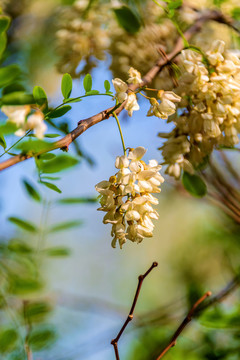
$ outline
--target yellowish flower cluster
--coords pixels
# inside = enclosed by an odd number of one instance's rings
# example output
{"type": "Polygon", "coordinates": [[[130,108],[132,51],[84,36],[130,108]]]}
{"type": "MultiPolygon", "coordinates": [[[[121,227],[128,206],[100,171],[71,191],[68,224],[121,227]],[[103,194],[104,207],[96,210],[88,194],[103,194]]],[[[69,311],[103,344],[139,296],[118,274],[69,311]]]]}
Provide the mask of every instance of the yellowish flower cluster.
{"type": "MultiPolygon", "coordinates": [[[[139,110],[139,107],[135,93],[131,92],[127,93],[128,89],[128,85],[125,82],[118,78],[116,78],[112,80],[112,82],[116,91],[115,98],[119,104],[127,100],[125,107],[125,108],[128,112],[128,116],[132,116],[133,112],[139,110]]],[[[132,68],[130,68],[128,72],[129,74],[129,78],[127,82],[129,83],[136,84],[140,85],[142,82],[141,75],[136,69],[132,68]]]]}
{"type": "Polygon", "coordinates": [[[35,111],[33,114],[29,115],[31,109],[30,105],[23,105],[19,106],[2,106],[1,110],[8,118],[8,122],[14,123],[19,128],[14,134],[21,137],[25,135],[26,131],[30,130],[34,130],[34,134],[35,134],[37,138],[42,139],[47,128],[46,124],[44,122],[44,114],[39,110],[35,111]]]}
{"type": "MultiPolygon", "coordinates": [[[[111,43],[110,48],[110,52],[112,56],[112,62],[110,68],[114,75],[122,78],[130,66],[141,70],[142,73],[146,73],[150,70],[151,65],[158,61],[160,56],[159,51],[160,48],[167,54],[171,52],[177,40],[178,34],[174,25],[169,19],[163,18],[156,23],[156,13],[160,8],[153,3],[153,9],[155,12],[155,17],[151,16],[151,22],[147,16],[149,12],[146,12],[146,17],[144,18],[145,26],[140,31],[133,35],[127,36],[125,31],[123,29],[115,27],[110,35],[111,43]]],[[[165,67],[154,80],[153,85],[154,87],[169,90],[173,87],[173,83],[167,69],[165,67]]]]}
{"type": "Polygon", "coordinates": [[[193,173],[195,167],[201,165],[206,157],[210,155],[214,147],[221,145],[231,147],[239,143],[240,119],[240,61],[236,54],[232,51],[225,51],[225,45],[223,41],[216,40],[206,55],[205,62],[202,55],[192,50],[186,50],[182,52],[184,71],[179,81],[179,85],[176,91],[182,99],[179,105],[181,113],[176,113],[171,120],[175,125],[174,129],[168,134],[159,133],[159,136],[168,139],[161,148],[165,162],[168,166],[166,171],[169,175],[179,178],[181,174],[181,169],[193,173]]]}
{"type": "MultiPolygon", "coordinates": [[[[146,116],[155,116],[163,119],[167,119],[171,115],[175,113],[176,109],[175,103],[180,101],[182,99],[172,91],[166,91],[160,90],[156,93],[159,100],[160,98],[160,104],[157,99],[152,97],[151,98],[147,97],[150,102],[150,108],[146,116]]],[[[128,91],[128,84],[120,79],[116,78],[112,80],[116,92],[115,97],[118,103],[122,103],[126,101],[124,108],[128,111],[128,115],[132,117],[133,111],[139,110],[139,106],[137,100],[136,94],[134,92],[128,91]]],[[[137,84],[140,88],[142,83],[141,74],[137,70],[131,67],[128,71],[129,78],[126,82],[133,84],[137,84]]]]}
{"type": "Polygon", "coordinates": [[[151,219],[158,219],[158,215],[157,211],[153,209],[152,204],[157,205],[159,200],[150,193],[160,193],[160,185],[165,181],[158,171],[162,168],[156,160],[150,160],[148,166],[142,159],[147,150],[141,146],[130,150],[128,156],[117,156],[115,166],[118,170],[116,174],[110,177],[108,181],[102,181],[96,185],[96,189],[100,194],[100,202],[101,206],[98,210],[106,212],[103,221],[104,225],[108,223],[112,224],[112,230],[111,234],[113,237],[112,246],[115,247],[118,240],[121,249],[127,239],[138,243],[142,241],[144,237],[152,237],[154,225],[151,219]]]}
{"type": "Polygon", "coordinates": [[[95,4],[87,9],[88,5],[88,1],[84,0],[78,0],[71,6],[64,6],[58,16],[58,30],[56,34],[57,40],[57,51],[61,59],[58,64],[59,71],[63,73],[68,72],[74,77],[78,75],[78,71],[77,69],[81,60],[87,60],[86,71],[87,73],[91,68],[96,66],[96,59],[101,60],[105,59],[105,51],[109,44],[109,35],[106,28],[107,18],[107,14],[109,10],[109,5],[105,4],[95,4]]]}

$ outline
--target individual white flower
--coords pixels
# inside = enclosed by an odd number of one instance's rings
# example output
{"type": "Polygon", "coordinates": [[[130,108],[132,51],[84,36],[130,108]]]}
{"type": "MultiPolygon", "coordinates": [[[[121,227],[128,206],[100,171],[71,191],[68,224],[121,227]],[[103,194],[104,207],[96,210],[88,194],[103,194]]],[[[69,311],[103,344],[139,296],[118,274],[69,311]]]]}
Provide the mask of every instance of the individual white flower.
{"type": "Polygon", "coordinates": [[[42,112],[38,111],[37,111],[28,117],[26,125],[27,129],[32,130],[34,130],[34,134],[35,134],[37,138],[42,139],[44,136],[44,134],[47,129],[47,127],[45,123],[44,122],[44,116],[42,112]]]}
{"type": "Polygon", "coordinates": [[[175,103],[181,101],[181,97],[180,97],[173,92],[160,90],[158,93],[158,97],[159,97],[161,101],[160,103],[154,98],[150,98],[150,102],[151,106],[147,114],[147,116],[153,116],[153,115],[163,119],[168,119],[169,116],[175,113],[176,109],[176,107],[175,103]]]}
{"type": "Polygon", "coordinates": [[[118,170],[116,174],[110,177],[108,181],[103,181],[96,185],[96,189],[100,194],[100,202],[101,206],[98,210],[107,212],[103,219],[103,223],[108,223],[112,224],[112,231],[111,233],[113,237],[112,246],[115,247],[118,240],[120,249],[127,239],[138,243],[142,241],[144,237],[151,237],[153,232],[154,225],[151,219],[158,219],[158,213],[153,209],[152,205],[157,205],[159,200],[150,193],[160,193],[160,186],[164,180],[159,171],[161,167],[156,160],[150,160],[148,166],[142,159],[147,150],[143,147],[138,147],[134,149],[130,149],[128,156],[117,156],[115,165],[118,170]]]}
{"type": "Polygon", "coordinates": [[[14,123],[19,127],[24,125],[26,118],[26,117],[29,113],[31,109],[29,105],[24,105],[20,106],[3,106],[1,107],[1,111],[8,117],[8,121],[14,123]]]}
{"type": "Polygon", "coordinates": [[[215,65],[218,63],[223,61],[224,59],[223,54],[225,45],[224,41],[219,40],[215,40],[212,45],[211,49],[210,50],[206,52],[206,54],[208,57],[209,62],[213,65],[215,65]]]}
{"type": "Polygon", "coordinates": [[[140,85],[142,82],[141,76],[140,72],[135,69],[132,67],[131,67],[128,72],[129,76],[129,79],[126,81],[129,83],[140,85]]]}
{"type": "Polygon", "coordinates": [[[116,78],[112,80],[112,82],[116,92],[115,97],[120,104],[126,100],[128,96],[126,92],[127,92],[128,88],[128,86],[125,82],[118,78],[116,78]]]}
{"type": "Polygon", "coordinates": [[[128,115],[132,117],[133,111],[136,111],[140,109],[135,93],[131,93],[129,94],[128,95],[128,96],[126,104],[124,108],[128,111],[128,115]]]}

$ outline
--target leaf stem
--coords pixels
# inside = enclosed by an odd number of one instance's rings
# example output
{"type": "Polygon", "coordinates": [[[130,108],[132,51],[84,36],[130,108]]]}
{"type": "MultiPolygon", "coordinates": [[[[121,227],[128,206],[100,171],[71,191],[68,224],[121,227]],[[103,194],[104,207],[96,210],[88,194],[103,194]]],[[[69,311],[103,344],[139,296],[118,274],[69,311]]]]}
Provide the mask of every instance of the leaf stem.
{"type": "Polygon", "coordinates": [[[28,130],[25,134],[24,136],[23,136],[18,140],[11,146],[3,152],[0,156],[1,157],[7,153],[16,145],[29,134],[32,130],[28,130]]]}
{"type": "Polygon", "coordinates": [[[118,118],[115,112],[113,111],[112,113],[114,117],[116,120],[118,127],[122,143],[122,146],[124,151],[124,155],[126,155],[126,149],[125,145],[122,131],[120,123],[118,118]]]}

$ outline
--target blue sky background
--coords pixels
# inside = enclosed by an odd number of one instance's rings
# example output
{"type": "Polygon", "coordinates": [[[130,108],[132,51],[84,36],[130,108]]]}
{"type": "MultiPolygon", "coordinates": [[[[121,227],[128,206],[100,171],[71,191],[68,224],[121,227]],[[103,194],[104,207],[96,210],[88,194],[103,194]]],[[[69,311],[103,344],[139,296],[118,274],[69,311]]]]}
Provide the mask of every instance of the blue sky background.
{"type": "MultiPolygon", "coordinates": [[[[43,268],[48,282],[47,294],[57,306],[53,321],[57,326],[60,337],[56,346],[52,350],[38,356],[47,360],[75,360],[90,359],[107,360],[113,359],[113,351],[110,341],[116,335],[127,315],[137,283],[137,276],[145,271],[159,256],[159,245],[164,246],[164,238],[157,224],[154,239],[146,239],[142,244],[127,243],[122,250],[111,248],[110,225],[102,225],[103,212],[96,212],[98,204],[76,206],[54,206],[51,210],[48,221],[52,224],[73,219],[82,219],[84,223],[83,227],[48,237],[48,246],[64,245],[70,247],[72,253],[69,258],[46,261],[43,268]],[[113,310],[109,304],[114,304],[113,310]]],[[[116,156],[123,152],[117,125],[114,118],[110,118],[85,131],[80,138],[82,147],[94,158],[96,165],[92,168],[84,161],[71,171],[62,174],[62,179],[56,183],[62,191],[62,195],[41,187],[39,189],[49,201],[63,197],[93,196],[97,195],[94,187],[99,181],[107,179],[116,172],[114,165],[116,156]]],[[[17,234],[14,226],[6,221],[7,216],[18,216],[39,224],[41,213],[41,206],[28,199],[24,191],[21,180],[26,178],[37,184],[37,178],[33,160],[28,160],[2,172],[0,179],[1,193],[0,197],[1,211],[0,226],[2,235],[7,236],[17,234]]],[[[165,121],[154,117],[145,117],[150,104],[141,97],[140,111],[134,113],[133,118],[126,118],[126,110],[119,114],[126,146],[131,147],[143,146],[148,149],[145,160],[154,158],[161,162],[161,154],[157,149],[162,141],[157,136],[158,131],[165,131],[167,127],[165,121]]],[[[73,105],[68,117],[71,124],[70,128],[74,128],[79,120],[86,118],[112,105],[111,98],[101,96],[88,98],[81,102],[73,105]]],[[[161,268],[153,274],[146,285],[146,292],[143,296],[142,308],[149,311],[155,302],[159,303],[161,279],[161,268]],[[152,285],[160,280],[158,289],[152,285]]],[[[107,69],[107,63],[101,62],[98,68],[93,71],[93,88],[104,91],[103,83],[106,78],[111,82],[111,74],[107,69]]],[[[125,335],[119,344],[122,357],[128,349],[129,336],[125,335]]],[[[82,93],[82,79],[74,81],[73,97],[82,93]]],[[[162,203],[165,196],[160,193],[160,218],[165,211],[162,203]]],[[[62,99],[59,91],[52,100],[57,105],[62,99]]],[[[166,222],[166,231],[171,233],[172,229],[168,230],[168,222],[171,222],[171,215],[166,222]]],[[[162,192],[167,191],[167,185],[163,183],[162,192]]],[[[59,76],[59,90],[61,80],[59,76]]]]}

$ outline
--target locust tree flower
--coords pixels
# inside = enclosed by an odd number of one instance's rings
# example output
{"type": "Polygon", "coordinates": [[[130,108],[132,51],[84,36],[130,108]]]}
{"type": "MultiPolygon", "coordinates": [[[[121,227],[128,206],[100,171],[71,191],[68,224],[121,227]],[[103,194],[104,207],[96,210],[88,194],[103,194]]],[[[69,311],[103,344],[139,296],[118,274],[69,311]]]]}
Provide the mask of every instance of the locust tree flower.
{"type": "MultiPolygon", "coordinates": [[[[181,98],[178,107],[181,110],[174,113],[171,120],[175,126],[169,134],[159,134],[159,136],[167,139],[161,148],[164,162],[167,166],[166,173],[176,178],[180,177],[182,170],[193,173],[195,168],[202,164],[211,153],[215,147],[222,146],[232,147],[239,143],[240,119],[240,61],[234,52],[225,49],[224,41],[216,40],[206,54],[208,62],[208,68],[206,61],[203,61],[202,55],[191,50],[185,50],[182,52],[183,70],[182,76],[178,80],[179,85],[175,91],[181,98]]],[[[150,112],[159,114],[162,109],[157,105],[155,100],[150,112]]]]}
{"type": "Polygon", "coordinates": [[[8,121],[16,124],[18,130],[14,134],[18,136],[23,136],[29,130],[33,130],[37,138],[42,139],[47,128],[46,124],[44,122],[44,117],[43,113],[39,110],[35,111],[33,114],[29,115],[31,109],[30,105],[25,105],[21,106],[3,106],[0,110],[8,116],[8,121]]]}
{"type": "Polygon", "coordinates": [[[27,129],[32,130],[34,130],[34,134],[35,134],[37,138],[42,139],[44,136],[44,134],[47,129],[47,127],[45,123],[44,122],[44,116],[42,112],[41,111],[37,111],[28,117],[26,125],[27,129]]]}
{"type": "Polygon", "coordinates": [[[8,121],[14,123],[19,127],[24,125],[26,118],[26,116],[30,113],[31,109],[32,108],[28,105],[23,105],[21,106],[3,106],[1,107],[1,111],[8,117],[8,121]]]}
{"type": "Polygon", "coordinates": [[[128,70],[129,78],[127,81],[129,83],[136,84],[140,85],[142,83],[141,74],[141,73],[132,67],[128,70]]]}
{"type": "Polygon", "coordinates": [[[112,82],[116,92],[115,97],[119,103],[120,103],[124,102],[127,98],[128,96],[127,94],[128,86],[125,82],[118,78],[116,78],[112,80],[112,82]]]}
{"type": "Polygon", "coordinates": [[[175,103],[181,101],[181,97],[180,97],[173,92],[160,90],[158,93],[158,96],[161,101],[160,103],[154,98],[150,98],[150,102],[151,106],[147,114],[147,116],[155,116],[164,119],[168,119],[169,116],[175,113],[176,109],[176,107],[175,103]]]}
{"type": "Polygon", "coordinates": [[[108,181],[102,181],[96,185],[96,189],[100,194],[100,202],[101,206],[98,210],[106,212],[102,223],[112,223],[112,229],[111,234],[113,238],[112,245],[115,248],[118,241],[121,249],[127,239],[139,243],[146,237],[152,237],[154,226],[152,219],[158,219],[158,213],[151,205],[158,205],[158,199],[150,193],[160,193],[160,185],[165,181],[159,172],[161,167],[156,160],[150,160],[148,165],[142,159],[147,150],[141,146],[130,150],[128,156],[125,155],[116,157],[115,167],[119,170],[116,174],[110,177],[108,181]]]}
{"type": "Polygon", "coordinates": [[[128,115],[132,117],[133,111],[136,111],[140,109],[135,93],[130,93],[128,96],[127,101],[125,106],[125,110],[129,111],[128,112],[128,115]]]}

